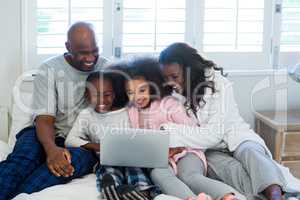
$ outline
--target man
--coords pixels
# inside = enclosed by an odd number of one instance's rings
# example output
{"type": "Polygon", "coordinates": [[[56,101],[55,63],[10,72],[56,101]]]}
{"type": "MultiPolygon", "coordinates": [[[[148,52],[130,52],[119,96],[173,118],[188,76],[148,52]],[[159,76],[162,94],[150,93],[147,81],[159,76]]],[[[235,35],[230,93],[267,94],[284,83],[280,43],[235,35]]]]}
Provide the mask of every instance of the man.
{"type": "Polygon", "coordinates": [[[68,38],[65,45],[68,52],[62,55],[50,59],[41,65],[40,69],[34,81],[33,101],[34,117],[34,126],[25,128],[17,134],[17,141],[12,153],[8,156],[6,160],[0,163],[0,200],[5,200],[10,199],[20,193],[32,193],[53,185],[65,183],[73,179],[84,175],[91,172],[97,160],[93,153],[82,149],[70,148],[66,149],[64,146],[64,140],[70,129],[80,110],[86,106],[84,97],[85,89],[85,80],[90,73],[104,66],[106,60],[98,56],[98,49],[93,28],[89,23],[79,22],[72,25],[68,32],[68,38]]]}

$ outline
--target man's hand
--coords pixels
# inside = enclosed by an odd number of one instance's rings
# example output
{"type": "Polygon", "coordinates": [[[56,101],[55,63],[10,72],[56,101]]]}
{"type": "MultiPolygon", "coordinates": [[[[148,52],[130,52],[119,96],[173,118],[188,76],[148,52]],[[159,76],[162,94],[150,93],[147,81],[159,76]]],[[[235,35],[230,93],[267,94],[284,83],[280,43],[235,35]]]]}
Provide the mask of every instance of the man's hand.
{"type": "Polygon", "coordinates": [[[67,177],[72,176],[74,172],[74,168],[71,164],[71,156],[70,152],[66,149],[58,147],[54,147],[49,151],[47,153],[47,165],[49,169],[54,175],[58,177],[62,176],[67,177]]]}
{"type": "Polygon", "coordinates": [[[169,151],[169,158],[171,158],[175,155],[182,152],[185,148],[183,147],[177,147],[175,148],[170,148],[169,151]]]}
{"type": "Polygon", "coordinates": [[[66,149],[56,146],[55,141],[55,130],[54,125],[55,121],[55,117],[46,115],[40,115],[36,117],[35,121],[37,132],[37,136],[39,140],[43,146],[47,156],[47,160],[46,160],[48,168],[54,175],[58,177],[62,176],[67,177],[72,176],[74,172],[74,168],[71,164],[71,156],[70,152],[66,149]]]}

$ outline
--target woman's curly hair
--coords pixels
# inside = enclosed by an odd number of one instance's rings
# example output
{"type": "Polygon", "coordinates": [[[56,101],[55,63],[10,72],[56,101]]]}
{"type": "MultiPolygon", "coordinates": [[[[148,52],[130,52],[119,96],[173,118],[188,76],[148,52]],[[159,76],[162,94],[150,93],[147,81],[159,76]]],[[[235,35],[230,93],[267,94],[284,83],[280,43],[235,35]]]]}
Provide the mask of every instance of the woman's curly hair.
{"type": "Polygon", "coordinates": [[[215,63],[209,60],[204,59],[197,51],[197,50],[185,43],[173,43],[161,52],[159,58],[159,63],[163,65],[168,64],[172,64],[176,63],[183,67],[184,76],[185,82],[185,87],[182,95],[186,97],[186,101],[185,106],[192,110],[195,115],[200,105],[205,105],[205,101],[203,97],[205,93],[206,88],[210,88],[213,94],[216,92],[214,80],[209,80],[213,74],[208,72],[215,70],[220,71],[223,76],[223,68],[218,68],[215,63]],[[189,81],[189,84],[186,82],[189,81]]]}

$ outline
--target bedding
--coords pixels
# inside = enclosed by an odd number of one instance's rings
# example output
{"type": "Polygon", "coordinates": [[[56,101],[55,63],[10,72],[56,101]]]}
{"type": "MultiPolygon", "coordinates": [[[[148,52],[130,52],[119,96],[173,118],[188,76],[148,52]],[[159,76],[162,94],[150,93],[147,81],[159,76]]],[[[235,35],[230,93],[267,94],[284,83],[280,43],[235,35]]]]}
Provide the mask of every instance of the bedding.
{"type": "Polygon", "coordinates": [[[32,116],[30,108],[32,97],[32,93],[31,91],[21,90],[22,89],[18,90],[17,91],[16,86],[13,92],[13,102],[11,110],[11,123],[8,144],[12,149],[16,141],[16,134],[24,128],[32,124],[32,116]]]}
{"type": "MultiPolygon", "coordinates": [[[[26,194],[21,194],[14,198],[13,200],[67,200],[100,200],[101,198],[99,194],[96,189],[96,180],[95,182],[96,177],[95,174],[91,174],[79,179],[75,179],[70,182],[70,183],[63,185],[59,185],[48,188],[40,192],[34,193],[30,195],[26,194]]],[[[175,197],[162,194],[157,196],[154,200],[182,200],[180,199],[175,197]]]]}
{"type": "Polygon", "coordinates": [[[75,179],[70,182],[71,183],[66,184],[53,186],[45,189],[39,192],[33,193],[29,195],[30,194],[23,194],[25,193],[20,194],[13,199],[14,200],[54,200],[52,199],[59,200],[97,200],[101,199],[99,195],[100,193],[97,191],[96,186],[96,178],[95,174],[89,174],[82,178],[75,179]]]}

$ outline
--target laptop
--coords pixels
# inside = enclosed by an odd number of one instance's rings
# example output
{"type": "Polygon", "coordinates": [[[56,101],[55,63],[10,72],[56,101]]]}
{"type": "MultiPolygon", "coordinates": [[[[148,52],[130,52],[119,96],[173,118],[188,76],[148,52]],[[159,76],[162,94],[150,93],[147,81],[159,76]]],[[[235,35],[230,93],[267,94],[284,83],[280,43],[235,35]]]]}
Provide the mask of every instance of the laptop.
{"type": "Polygon", "coordinates": [[[169,134],[167,131],[159,130],[142,129],[120,128],[106,128],[104,136],[100,140],[100,164],[110,166],[123,166],[130,167],[153,168],[168,168],[169,139],[169,134]]]}

